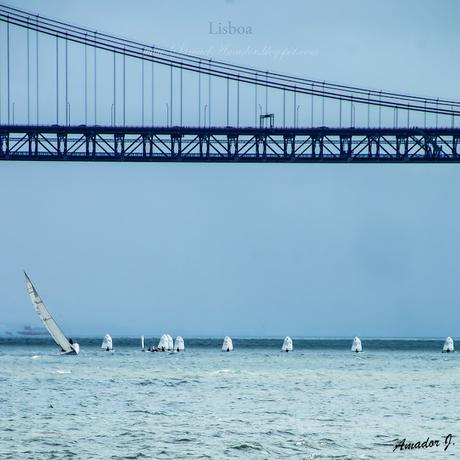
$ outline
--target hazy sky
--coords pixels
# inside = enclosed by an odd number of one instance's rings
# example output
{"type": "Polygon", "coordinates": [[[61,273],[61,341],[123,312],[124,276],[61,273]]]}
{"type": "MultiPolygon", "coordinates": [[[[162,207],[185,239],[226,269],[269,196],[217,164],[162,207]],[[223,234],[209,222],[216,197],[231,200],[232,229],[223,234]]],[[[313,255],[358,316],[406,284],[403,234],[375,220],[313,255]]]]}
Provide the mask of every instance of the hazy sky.
{"type": "MultiPolygon", "coordinates": [[[[458,211],[460,167],[437,165],[238,165],[22,163],[0,163],[0,328],[39,324],[28,298],[21,269],[26,269],[55,318],[69,334],[107,333],[157,335],[164,332],[183,335],[420,336],[455,336],[460,318],[458,291],[460,217],[458,211]]],[[[74,23],[168,47],[213,51],[216,58],[322,79],[398,91],[459,99],[458,2],[412,1],[247,2],[237,1],[85,1],[72,2],[16,0],[13,5],[74,23]],[[252,34],[229,36],[209,34],[209,22],[228,22],[251,27],[252,34]],[[248,50],[289,50],[281,58],[248,50]]]]}

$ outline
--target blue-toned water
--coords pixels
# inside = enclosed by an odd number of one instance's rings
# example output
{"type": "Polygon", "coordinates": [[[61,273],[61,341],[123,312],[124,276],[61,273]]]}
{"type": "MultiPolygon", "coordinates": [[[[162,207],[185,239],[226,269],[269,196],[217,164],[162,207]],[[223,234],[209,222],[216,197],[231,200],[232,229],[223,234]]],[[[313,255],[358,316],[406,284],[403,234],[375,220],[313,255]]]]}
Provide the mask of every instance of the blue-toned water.
{"type": "Polygon", "coordinates": [[[202,339],[186,340],[186,353],[142,353],[139,349],[139,339],[114,339],[115,353],[101,351],[99,339],[79,339],[82,349],[80,356],[58,356],[56,347],[47,339],[0,339],[0,459],[111,459],[143,458],[160,459],[202,458],[223,459],[369,459],[404,458],[417,459],[460,458],[460,421],[460,358],[458,353],[441,354],[442,341],[363,340],[364,353],[355,355],[349,351],[351,340],[294,340],[294,353],[280,353],[282,340],[234,340],[235,352],[221,353],[221,340],[202,339]],[[427,437],[440,440],[442,446],[421,450],[392,452],[397,440],[425,441],[427,437]],[[444,437],[450,433],[454,435],[451,445],[444,451],[444,437]]]}

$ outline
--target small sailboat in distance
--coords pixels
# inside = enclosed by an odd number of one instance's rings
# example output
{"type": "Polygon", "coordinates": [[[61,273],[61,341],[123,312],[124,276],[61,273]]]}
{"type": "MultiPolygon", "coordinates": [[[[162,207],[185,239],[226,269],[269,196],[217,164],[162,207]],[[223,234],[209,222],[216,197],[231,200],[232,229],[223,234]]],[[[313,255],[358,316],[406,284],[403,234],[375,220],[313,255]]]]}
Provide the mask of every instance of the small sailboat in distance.
{"type": "Polygon", "coordinates": [[[293,351],[293,343],[292,339],[288,336],[286,336],[283,343],[282,347],[282,351],[285,352],[293,351]]]}
{"type": "Polygon", "coordinates": [[[107,351],[113,351],[113,344],[112,337],[108,334],[106,334],[104,338],[102,343],[101,348],[107,351]]]}
{"type": "Polygon", "coordinates": [[[169,351],[173,351],[174,346],[172,337],[168,334],[163,334],[160,339],[159,343],[158,344],[157,350],[161,352],[169,351]]]}
{"type": "Polygon", "coordinates": [[[141,338],[141,350],[144,351],[145,351],[145,344],[144,335],[142,335],[141,338]]]}
{"type": "Polygon", "coordinates": [[[443,348],[442,352],[444,353],[444,352],[448,353],[450,352],[454,352],[454,342],[453,340],[450,336],[446,338],[443,348]]]}
{"type": "Polygon", "coordinates": [[[222,347],[222,351],[227,352],[233,351],[233,344],[232,339],[228,336],[227,335],[224,339],[222,347]]]}
{"type": "Polygon", "coordinates": [[[24,270],[24,273],[26,280],[27,289],[32,302],[32,304],[42,322],[56,343],[61,349],[61,354],[78,354],[80,350],[79,343],[73,343],[72,339],[68,339],[64,334],[48,311],[26,272],[24,270]]]}
{"type": "Polygon", "coordinates": [[[361,341],[359,337],[355,337],[352,344],[351,349],[352,352],[362,352],[362,346],[361,341]]]}
{"type": "Polygon", "coordinates": [[[176,352],[185,351],[185,347],[184,340],[181,336],[177,336],[175,340],[174,349],[176,352]]]}

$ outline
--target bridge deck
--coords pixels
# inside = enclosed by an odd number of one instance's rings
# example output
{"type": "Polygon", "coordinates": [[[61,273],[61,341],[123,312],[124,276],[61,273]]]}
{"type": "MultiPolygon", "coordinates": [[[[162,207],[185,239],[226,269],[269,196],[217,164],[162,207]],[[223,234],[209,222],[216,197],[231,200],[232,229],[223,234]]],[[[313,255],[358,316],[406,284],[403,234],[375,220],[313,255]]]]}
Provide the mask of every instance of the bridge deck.
{"type": "Polygon", "coordinates": [[[460,128],[301,128],[201,127],[184,127],[88,126],[84,125],[72,126],[47,125],[43,126],[15,125],[0,125],[0,160],[58,161],[63,160],[77,161],[192,162],[286,162],[303,163],[314,162],[337,163],[342,162],[351,163],[406,163],[437,162],[448,163],[460,161],[459,151],[460,128]]]}

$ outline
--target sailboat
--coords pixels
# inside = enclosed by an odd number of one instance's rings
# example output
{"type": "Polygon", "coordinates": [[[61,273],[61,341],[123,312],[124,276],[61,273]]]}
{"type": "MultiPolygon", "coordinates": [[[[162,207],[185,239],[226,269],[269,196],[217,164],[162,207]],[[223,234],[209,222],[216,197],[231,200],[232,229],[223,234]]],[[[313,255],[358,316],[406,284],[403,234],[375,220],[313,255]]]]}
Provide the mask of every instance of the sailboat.
{"type": "Polygon", "coordinates": [[[453,340],[450,336],[446,338],[443,348],[442,352],[453,352],[454,350],[454,342],[453,340]]]}
{"type": "Polygon", "coordinates": [[[362,345],[361,341],[359,337],[355,337],[352,344],[351,351],[354,352],[362,352],[362,345]]]}
{"type": "Polygon", "coordinates": [[[144,335],[142,335],[141,338],[141,349],[144,353],[145,349],[145,344],[144,335]]]}
{"type": "Polygon", "coordinates": [[[79,354],[80,348],[78,343],[74,343],[72,340],[67,338],[57,324],[47,309],[31,281],[26,272],[24,271],[26,282],[28,292],[32,302],[32,304],[42,322],[56,343],[61,349],[61,354],[79,354]]]}
{"type": "Polygon", "coordinates": [[[185,351],[185,347],[184,340],[181,336],[177,336],[175,340],[174,349],[176,352],[185,351]]]}
{"type": "Polygon", "coordinates": [[[222,351],[227,352],[233,351],[233,344],[232,339],[228,336],[227,335],[224,339],[222,347],[222,351]]]}
{"type": "Polygon", "coordinates": [[[113,351],[113,344],[112,337],[108,334],[106,334],[104,338],[102,343],[101,348],[107,351],[113,351]]]}
{"type": "Polygon", "coordinates": [[[292,339],[288,336],[286,336],[283,343],[282,347],[282,351],[285,352],[293,351],[293,343],[292,339]]]}
{"type": "Polygon", "coordinates": [[[157,351],[172,351],[174,346],[172,337],[168,334],[163,334],[160,339],[157,349],[159,350],[157,351]]]}

